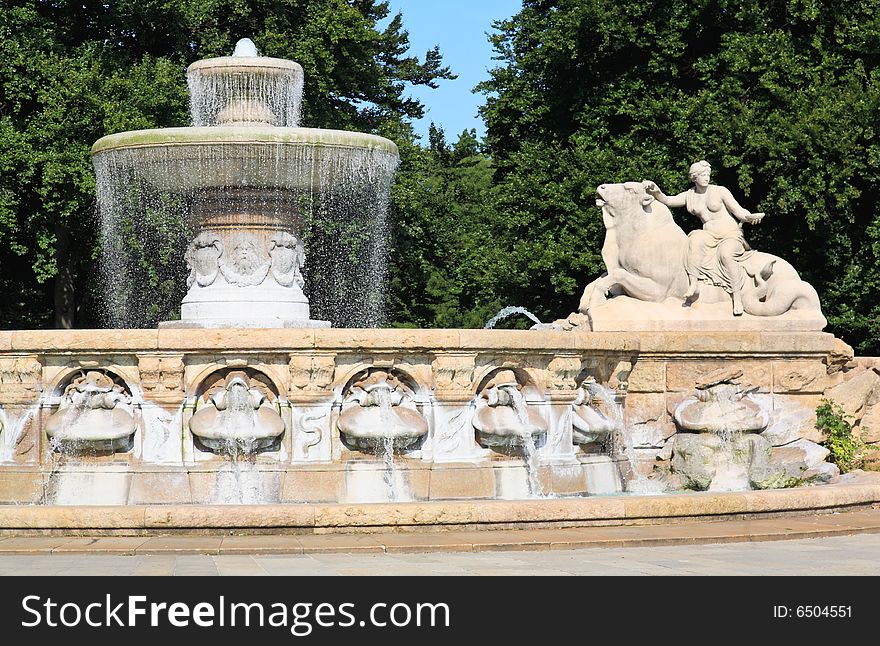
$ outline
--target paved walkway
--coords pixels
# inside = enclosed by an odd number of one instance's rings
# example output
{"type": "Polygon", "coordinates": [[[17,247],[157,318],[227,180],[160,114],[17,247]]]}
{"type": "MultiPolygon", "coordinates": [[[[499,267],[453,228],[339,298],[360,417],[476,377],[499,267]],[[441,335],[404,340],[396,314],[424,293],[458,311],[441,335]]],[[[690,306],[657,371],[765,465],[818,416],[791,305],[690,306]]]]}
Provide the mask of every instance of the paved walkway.
{"type": "Polygon", "coordinates": [[[152,555],[43,554],[0,556],[0,575],[227,575],[291,576],[298,575],[458,575],[465,576],[500,575],[880,575],[880,534],[859,535],[766,542],[753,542],[722,544],[467,553],[376,554],[222,555],[152,555]]]}
{"type": "Polygon", "coordinates": [[[58,537],[26,536],[0,537],[0,575],[57,574],[170,575],[267,575],[429,574],[434,575],[527,574],[880,574],[880,508],[802,517],[691,523],[636,527],[597,527],[562,529],[360,535],[255,536],[58,537]],[[822,572],[814,572],[817,561],[823,564],[822,572]]]}

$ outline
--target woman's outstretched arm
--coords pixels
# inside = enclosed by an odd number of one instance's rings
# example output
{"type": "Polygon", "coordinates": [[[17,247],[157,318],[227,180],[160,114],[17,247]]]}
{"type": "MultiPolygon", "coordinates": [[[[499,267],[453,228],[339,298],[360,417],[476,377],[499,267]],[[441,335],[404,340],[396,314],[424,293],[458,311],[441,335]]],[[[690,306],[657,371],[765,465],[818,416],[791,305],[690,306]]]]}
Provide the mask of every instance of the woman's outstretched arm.
{"type": "Polygon", "coordinates": [[[753,224],[760,222],[765,213],[751,213],[740,205],[733,196],[731,192],[725,187],[719,186],[718,189],[721,193],[723,203],[729,212],[740,221],[753,224]]]}
{"type": "Polygon", "coordinates": [[[656,184],[656,183],[649,181],[646,186],[646,191],[654,197],[660,202],[668,207],[677,208],[686,206],[686,192],[684,192],[674,196],[668,196],[664,194],[656,184]]]}

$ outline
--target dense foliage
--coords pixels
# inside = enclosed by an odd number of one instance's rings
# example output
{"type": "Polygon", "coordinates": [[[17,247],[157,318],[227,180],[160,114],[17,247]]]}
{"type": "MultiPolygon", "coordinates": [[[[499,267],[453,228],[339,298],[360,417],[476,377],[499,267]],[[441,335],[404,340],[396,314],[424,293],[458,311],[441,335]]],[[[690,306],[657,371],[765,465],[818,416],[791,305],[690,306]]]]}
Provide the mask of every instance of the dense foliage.
{"type": "MultiPolygon", "coordinates": [[[[504,305],[523,305],[547,321],[573,311],[583,287],[603,270],[599,253],[604,235],[599,210],[593,206],[595,186],[603,182],[653,178],[669,193],[686,189],[688,164],[706,158],[714,167],[713,181],[729,187],[747,209],[768,213],[762,223],[745,231],[753,247],[786,257],[818,289],[831,328],[863,354],[880,353],[880,144],[880,0],[841,4],[823,0],[526,0],[516,16],[496,23],[497,66],[482,86],[488,135],[481,143],[468,131],[450,141],[435,127],[426,143],[415,142],[408,121],[421,114],[421,105],[406,98],[406,84],[430,84],[449,75],[435,49],[421,62],[407,55],[408,40],[400,16],[378,28],[388,8],[374,0],[125,0],[118,2],[0,0],[0,287],[9,298],[0,309],[0,326],[27,326],[51,323],[51,279],[69,272],[80,301],[97,244],[91,214],[94,188],[87,148],[101,135],[126,129],[176,125],[187,122],[183,69],[192,60],[229,52],[238,36],[251,35],[264,53],[298,60],[307,71],[304,124],[362,130],[387,135],[400,145],[402,163],[393,190],[389,325],[478,326],[504,305]]],[[[675,216],[687,231],[699,224],[682,209],[675,216]]]]}
{"type": "Polygon", "coordinates": [[[828,399],[822,399],[816,410],[816,426],[822,432],[824,439],[824,446],[830,450],[829,460],[840,468],[841,474],[861,467],[863,462],[864,443],[852,433],[851,417],[847,415],[841,406],[828,399]]]}

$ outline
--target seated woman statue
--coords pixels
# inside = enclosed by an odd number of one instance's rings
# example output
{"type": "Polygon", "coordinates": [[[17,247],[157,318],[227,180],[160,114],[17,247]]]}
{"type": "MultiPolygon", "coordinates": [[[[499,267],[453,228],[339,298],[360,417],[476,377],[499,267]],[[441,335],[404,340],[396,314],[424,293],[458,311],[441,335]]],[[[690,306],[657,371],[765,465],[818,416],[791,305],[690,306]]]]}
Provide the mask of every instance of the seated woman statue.
{"type": "Polygon", "coordinates": [[[733,315],[738,316],[743,314],[742,293],[746,279],[746,273],[740,263],[754,253],[746,242],[742,230],[742,223],[758,224],[765,213],[752,213],[740,206],[727,188],[710,184],[711,167],[708,162],[702,160],[690,165],[689,176],[695,187],[674,196],[666,196],[655,183],[650,182],[647,189],[658,201],[670,207],[684,207],[703,222],[703,228],[691,232],[688,237],[688,248],[686,266],[689,284],[685,297],[689,300],[698,297],[700,279],[721,287],[731,295],[733,303],[733,315]]]}

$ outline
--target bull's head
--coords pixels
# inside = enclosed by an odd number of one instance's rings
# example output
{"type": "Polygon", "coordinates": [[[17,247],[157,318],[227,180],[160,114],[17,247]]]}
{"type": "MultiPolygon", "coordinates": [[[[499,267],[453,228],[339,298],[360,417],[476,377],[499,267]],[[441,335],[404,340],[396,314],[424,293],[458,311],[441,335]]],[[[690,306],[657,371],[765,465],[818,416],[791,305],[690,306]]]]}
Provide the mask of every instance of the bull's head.
{"type": "Polygon", "coordinates": [[[648,182],[627,182],[616,184],[603,184],[598,187],[596,205],[602,208],[603,216],[607,227],[610,220],[640,211],[647,213],[651,212],[651,205],[655,198],[647,192],[648,182]]]}

